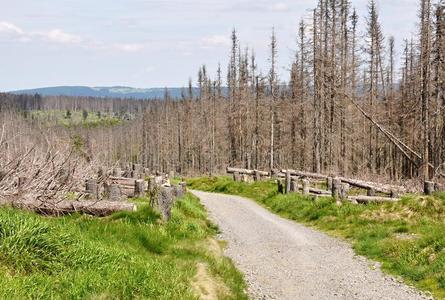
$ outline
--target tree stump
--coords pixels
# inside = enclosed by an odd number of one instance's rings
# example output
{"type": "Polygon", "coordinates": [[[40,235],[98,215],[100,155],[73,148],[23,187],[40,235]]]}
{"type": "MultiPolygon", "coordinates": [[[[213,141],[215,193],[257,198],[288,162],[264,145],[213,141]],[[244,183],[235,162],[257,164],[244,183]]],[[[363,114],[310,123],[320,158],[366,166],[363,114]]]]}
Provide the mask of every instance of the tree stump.
{"type": "Polygon", "coordinates": [[[341,187],[341,180],[337,178],[335,178],[334,180],[333,178],[332,192],[332,196],[337,203],[340,199],[341,187]]]}
{"type": "Polygon", "coordinates": [[[241,181],[241,177],[239,172],[234,172],[233,175],[233,179],[236,183],[237,182],[241,181]]]}
{"type": "Polygon", "coordinates": [[[435,191],[435,183],[430,181],[425,181],[424,184],[424,194],[427,195],[432,195],[435,191]]]}
{"type": "Polygon", "coordinates": [[[157,184],[155,180],[155,177],[150,177],[147,183],[148,184],[148,188],[147,188],[149,195],[150,201],[150,205],[153,209],[155,207],[160,185],[157,184]]]}
{"type": "Polygon", "coordinates": [[[135,189],[134,196],[137,197],[144,197],[145,195],[145,181],[140,179],[135,181],[135,189]]]}
{"type": "Polygon", "coordinates": [[[113,169],[113,176],[116,177],[121,177],[123,176],[122,171],[122,169],[118,167],[117,167],[113,169]]]}
{"type": "Polygon", "coordinates": [[[376,193],[375,189],[371,188],[370,187],[367,191],[367,196],[372,197],[373,197],[377,194],[376,193]]]}
{"type": "Polygon", "coordinates": [[[279,170],[275,169],[272,169],[270,172],[271,177],[272,179],[276,179],[278,178],[279,170]]]}
{"type": "Polygon", "coordinates": [[[293,178],[292,180],[291,178],[291,183],[290,192],[293,193],[297,193],[299,190],[298,184],[298,180],[293,178]]]}
{"type": "Polygon", "coordinates": [[[309,180],[305,179],[302,180],[302,185],[303,195],[309,195],[310,191],[310,185],[309,180]]]}
{"type": "Polygon", "coordinates": [[[261,176],[259,171],[258,170],[254,170],[254,181],[256,182],[261,181],[261,176]]]}
{"type": "Polygon", "coordinates": [[[332,191],[333,183],[333,179],[332,177],[328,177],[326,182],[327,184],[327,189],[328,191],[332,191]]]}
{"type": "Polygon", "coordinates": [[[253,181],[251,176],[247,174],[242,174],[241,177],[241,182],[248,183],[252,183],[253,181]]]}
{"type": "Polygon", "coordinates": [[[286,194],[290,193],[291,189],[291,174],[289,170],[286,171],[285,188],[285,192],[286,194]]]}
{"type": "Polygon", "coordinates": [[[121,201],[122,199],[122,195],[120,186],[117,184],[112,184],[108,186],[108,194],[110,201],[121,201]]]}
{"type": "Polygon", "coordinates": [[[171,216],[171,209],[173,205],[174,201],[173,187],[161,187],[158,194],[157,200],[157,204],[162,216],[165,221],[169,220],[171,216]]]}
{"type": "Polygon", "coordinates": [[[184,186],[183,186],[180,184],[176,186],[174,186],[175,191],[175,195],[177,198],[181,198],[184,197],[186,192],[185,191],[184,186]]]}
{"type": "Polygon", "coordinates": [[[280,194],[284,194],[284,188],[282,180],[277,180],[278,193],[280,194]]]}
{"type": "Polygon", "coordinates": [[[90,195],[90,197],[94,199],[98,199],[98,194],[99,188],[96,180],[92,179],[90,179],[86,181],[86,193],[90,195]]]}
{"type": "Polygon", "coordinates": [[[391,198],[399,198],[399,193],[395,190],[391,190],[390,195],[391,198]]]}
{"type": "Polygon", "coordinates": [[[341,183],[340,199],[342,202],[348,199],[348,195],[350,187],[350,185],[346,183],[342,184],[341,183]]]}

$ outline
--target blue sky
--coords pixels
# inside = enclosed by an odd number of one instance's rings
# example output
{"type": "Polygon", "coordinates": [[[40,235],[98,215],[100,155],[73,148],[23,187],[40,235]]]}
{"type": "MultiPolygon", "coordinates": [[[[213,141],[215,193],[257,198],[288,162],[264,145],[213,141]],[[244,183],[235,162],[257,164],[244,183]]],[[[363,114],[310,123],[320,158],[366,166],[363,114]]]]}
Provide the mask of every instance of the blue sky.
{"type": "MultiPolygon", "coordinates": [[[[279,46],[279,59],[282,79],[287,80],[287,70],[296,47],[296,28],[301,18],[310,18],[309,10],[315,7],[316,0],[142,0],[0,0],[2,11],[0,18],[0,91],[60,85],[77,85],[102,86],[123,85],[137,87],[185,86],[189,77],[196,78],[198,66],[205,63],[212,74],[220,61],[226,67],[230,43],[229,39],[232,28],[236,28],[244,45],[255,48],[261,70],[267,70],[268,42],[272,25],[276,29],[279,46]]],[[[418,0],[377,0],[385,34],[393,34],[399,43],[416,32],[418,0]]],[[[367,0],[353,0],[352,4],[358,9],[361,25],[365,22],[367,0]]]]}

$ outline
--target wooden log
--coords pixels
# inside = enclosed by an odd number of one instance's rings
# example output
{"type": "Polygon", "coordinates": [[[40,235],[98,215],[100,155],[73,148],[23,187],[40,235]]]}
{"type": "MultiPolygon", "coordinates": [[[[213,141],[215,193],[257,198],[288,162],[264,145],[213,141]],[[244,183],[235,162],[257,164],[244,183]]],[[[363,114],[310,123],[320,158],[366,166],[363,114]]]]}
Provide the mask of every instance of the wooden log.
{"type": "Polygon", "coordinates": [[[377,203],[390,202],[397,202],[401,200],[398,198],[380,197],[374,196],[376,197],[364,196],[349,196],[348,199],[349,201],[359,203],[366,203],[373,202],[377,203]]]}
{"type": "Polygon", "coordinates": [[[291,175],[290,171],[288,171],[286,172],[285,187],[285,192],[286,194],[290,193],[291,189],[291,175]]]}
{"type": "Polygon", "coordinates": [[[331,192],[315,188],[311,187],[309,187],[309,193],[322,196],[330,196],[331,194],[331,192]]]}
{"type": "Polygon", "coordinates": [[[112,214],[116,212],[123,212],[121,211],[133,212],[137,210],[137,206],[133,203],[125,202],[101,201],[97,202],[91,201],[80,201],[78,202],[73,202],[73,207],[75,212],[79,212],[96,216],[107,216],[112,214]]]}
{"type": "Polygon", "coordinates": [[[302,187],[303,195],[309,195],[310,191],[309,181],[307,179],[303,179],[302,182],[302,187]]]}
{"type": "MultiPolygon", "coordinates": [[[[289,170],[291,173],[291,175],[302,177],[309,178],[321,179],[326,180],[328,176],[326,175],[319,174],[315,173],[301,171],[293,170],[289,170]]],[[[281,170],[282,173],[286,173],[288,171],[286,170],[281,170]]]]}
{"type": "Polygon", "coordinates": [[[110,177],[111,182],[114,184],[118,184],[123,187],[129,188],[133,188],[133,190],[136,183],[136,180],[131,178],[124,178],[110,177]]]}
{"type": "MultiPolygon", "coordinates": [[[[232,174],[236,172],[237,172],[240,174],[254,175],[255,171],[255,170],[242,169],[238,168],[227,167],[227,172],[228,174],[232,174]]],[[[258,174],[260,174],[260,176],[269,176],[269,174],[268,172],[260,171],[257,170],[258,174]]]]}
{"type": "Polygon", "coordinates": [[[375,183],[371,182],[367,182],[348,178],[341,177],[339,178],[343,181],[342,182],[350,184],[352,186],[360,188],[370,190],[368,189],[373,189],[374,191],[379,193],[390,194],[392,190],[403,193],[407,192],[405,188],[400,186],[394,186],[375,183]]]}
{"type": "Polygon", "coordinates": [[[370,197],[374,197],[376,194],[376,190],[373,188],[368,188],[367,191],[367,196],[370,197]]]}
{"type": "Polygon", "coordinates": [[[126,202],[98,201],[64,201],[52,203],[53,202],[43,202],[32,200],[28,200],[6,201],[0,201],[0,205],[5,206],[11,206],[15,208],[32,211],[40,214],[57,216],[75,213],[81,213],[101,217],[110,215],[116,212],[126,211],[131,212],[136,211],[137,209],[136,205],[132,203],[126,202]]]}
{"type": "Polygon", "coordinates": [[[432,195],[435,191],[435,183],[430,181],[425,181],[424,184],[424,194],[427,195],[432,195]]]}
{"type": "MultiPolygon", "coordinates": [[[[390,194],[392,189],[402,193],[406,192],[406,188],[399,186],[394,186],[381,184],[354,179],[342,177],[338,177],[343,183],[347,183],[355,187],[366,189],[373,188],[377,192],[381,193],[390,194]]],[[[307,172],[295,170],[290,170],[292,176],[296,176],[326,180],[330,176],[322,174],[307,172]]],[[[286,173],[287,170],[282,170],[281,173],[286,173]]]]}

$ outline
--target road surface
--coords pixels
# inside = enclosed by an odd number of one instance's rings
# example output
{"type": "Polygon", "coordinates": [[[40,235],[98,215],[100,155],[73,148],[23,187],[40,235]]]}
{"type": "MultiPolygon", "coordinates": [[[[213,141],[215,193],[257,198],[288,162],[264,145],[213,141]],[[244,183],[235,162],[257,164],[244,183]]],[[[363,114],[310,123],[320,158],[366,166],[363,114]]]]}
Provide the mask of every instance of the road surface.
{"type": "Polygon", "coordinates": [[[216,223],[222,231],[221,238],[229,243],[225,254],[233,260],[239,269],[244,273],[249,286],[249,296],[253,299],[289,299],[296,300],[315,299],[319,300],[342,299],[373,299],[380,300],[384,299],[393,300],[430,299],[416,290],[381,272],[377,264],[355,254],[347,243],[321,233],[292,221],[284,219],[270,212],[253,201],[242,197],[207,193],[198,191],[192,192],[199,197],[209,212],[210,219],[216,223]]]}

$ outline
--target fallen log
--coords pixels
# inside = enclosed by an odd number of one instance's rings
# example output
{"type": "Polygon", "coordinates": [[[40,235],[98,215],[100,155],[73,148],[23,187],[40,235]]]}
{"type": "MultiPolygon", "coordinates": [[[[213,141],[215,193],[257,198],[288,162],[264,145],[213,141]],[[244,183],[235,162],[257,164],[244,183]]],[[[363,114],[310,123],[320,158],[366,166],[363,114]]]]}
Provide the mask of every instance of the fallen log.
{"type": "Polygon", "coordinates": [[[304,177],[309,178],[313,178],[323,180],[321,179],[325,180],[329,177],[326,175],[320,174],[308,172],[301,171],[295,170],[281,170],[281,173],[284,174],[288,171],[290,172],[292,176],[304,177]]]}
{"type": "Polygon", "coordinates": [[[10,201],[4,200],[0,202],[0,206],[9,206],[20,209],[31,211],[45,215],[53,215],[57,216],[77,213],[81,213],[101,217],[107,216],[117,212],[125,211],[130,212],[136,211],[138,207],[133,203],[125,202],[103,201],[61,201],[56,203],[48,202],[43,202],[32,200],[20,200],[10,201]]]}
{"type": "Polygon", "coordinates": [[[349,199],[348,200],[354,203],[376,203],[393,202],[397,202],[401,200],[398,198],[379,197],[361,196],[351,196],[347,198],[349,199]]]}
{"type": "Polygon", "coordinates": [[[136,179],[120,177],[110,177],[110,180],[114,183],[121,185],[135,186],[136,179]]]}
{"type": "MultiPolygon", "coordinates": [[[[240,173],[238,174],[255,175],[255,170],[242,169],[238,168],[227,167],[227,172],[228,174],[232,174],[236,172],[240,173]]],[[[258,171],[257,169],[257,174],[261,176],[269,176],[269,172],[262,171],[258,171]]]]}
{"type": "MultiPolygon", "coordinates": [[[[347,183],[351,185],[359,188],[368,189],[372,189],[376,192],[382,193],[389,194],[396,191],[396,192],[405,193],[406,191],[405,187],[397,186],[385,185],[372,182],[368,182],[349,178],[342,177],[338,177],[343,183],[347,183]]],[[[330,176],[325,175],[321,174],[301,171],[295,170],[289,170],[292,176],[296,176],[309,178],[313,178],[321,180],[327,180],[330,176]]],[[[285,176],[286,170],[281,170],[280,177],[285,176]]]]}
{"type": "Polygon", "coordinates": [[[310,187],[309,190],[310,193],[318,195],[323,195],[330,196],[332,195],[330,191],[323,190],[315,188],[310,187]]]}
{"type": "Polygon", "coordinates": [[[400,186],[393,186],[380,184],[358,180],[348,178],[340,177],[341,181],[345,183],[347,183],[353,186],[365,189],[371,189],[377,192],[386,194],[390,194],[395,191],[403,193],[407,192],[405,188],[400,186]]]}

